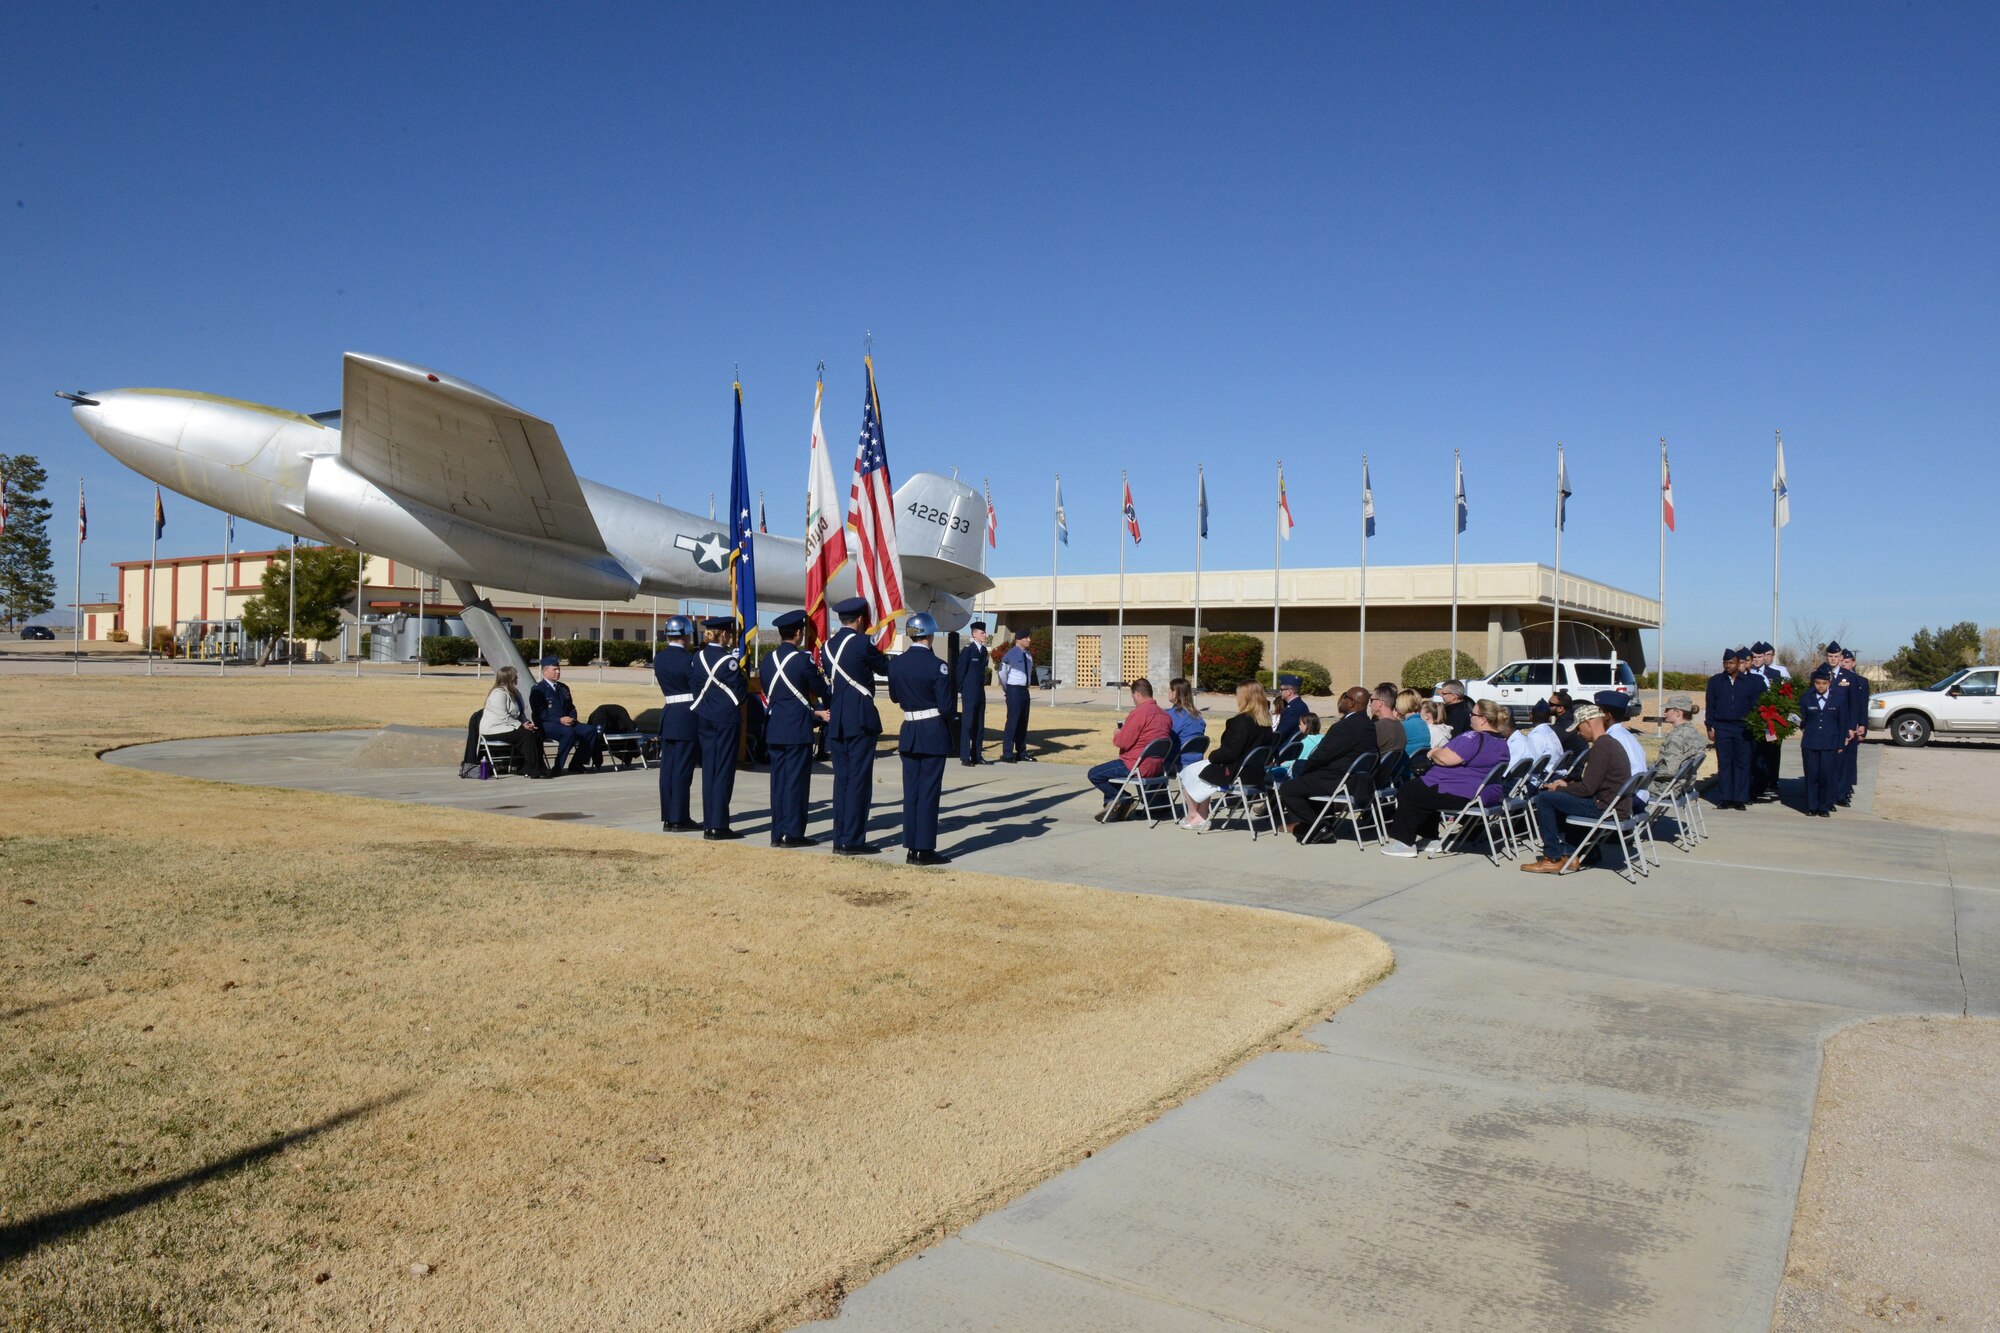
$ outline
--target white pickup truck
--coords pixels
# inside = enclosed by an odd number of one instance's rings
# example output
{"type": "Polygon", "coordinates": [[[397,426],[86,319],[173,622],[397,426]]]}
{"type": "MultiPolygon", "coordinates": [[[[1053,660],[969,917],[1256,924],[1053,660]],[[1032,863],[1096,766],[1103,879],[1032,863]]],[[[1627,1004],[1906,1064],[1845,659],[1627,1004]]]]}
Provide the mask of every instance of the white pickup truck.
{"type": "Polygon", "coordinates": [[[1484,679],[1467,681],[1467,697],[1473,700],[1492,699],[1510,710],[1518,721],[1538,702],[1545,702],[1557,687],[1564,689],[1578,702],[1586,702],[1597,692],[1609,689],[1631,694],[1638,686],[1628,661],[1605,659],[1562,659],[1557,664],[1548,659],[1521,660],[1507,664],[1484,679]],[[1561,669],[1561,685],[1557,684],[1556,667],[1561,669]]]}
{"type": "Polygon", "coordinates": [[[1981,665],[1965,668],[1928,687],[1920,689],[1888,691],[1870,696],[1866,726],[1871,730],[1886,729],[1891,740],[1902,746],[1924,746],[1934,734],[2000,734],[2000,666],[1981,665]]]}

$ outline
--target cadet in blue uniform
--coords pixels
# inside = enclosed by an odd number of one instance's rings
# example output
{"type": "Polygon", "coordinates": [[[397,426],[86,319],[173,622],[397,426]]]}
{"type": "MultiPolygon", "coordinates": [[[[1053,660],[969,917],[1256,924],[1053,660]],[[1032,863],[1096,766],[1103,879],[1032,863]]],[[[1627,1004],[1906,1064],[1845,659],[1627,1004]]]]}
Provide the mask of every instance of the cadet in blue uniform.
{"type": "Polygon", "coordinates": [[[765,738],[770,757],[771,843],[778,848],[814,847],[818,840],[805,835],[815,723],[828,717],[824,705],[827,690],[824,676],[797,642],[808,617],[802,609],[779,614],[773,622],[781,642],[759,665],[759,676],[769,711],[765,738]]]}
{"type": "Polygon", "coordinates": [[[738,655],[731,646],[736,621],[731,617],[710,617],[703,622],[707,641],[695,656],[697,683],[693,711],[702,756],[703,834],[705,840],[732,840],[742,836],[729,826],[730,804],[742,730],[742,702],[746,686],[738,655]]]}
{"type": "MultiPolygon", "coordinates": [[[[1777,784],[1781,753],[1781,742],[1754,738],[1752,745],[1750,794],[1753,801],[1777,800],[1777,784]]],[[[1758,679],[1760,693],[1778,684],[1783,677],[1782,669],[1775,665],[1773,645],[1760,641],[1750,646],[1751,658],[1743,673],[1758,679]]]]}
{"type": "Polygon", "coordinates": [[[969,627],[971,642],[962,648],[957,661],[954,684],[959,701],[961,723],[960,754],[962,765],[973,766],[983,762],[983,730],[986,699],[985,694],[986,674],[990,664],[986,622],[974,620],[969,627]]]}
{"type": "Polygon", "coordinates": [[[1865,738],[1869,704],[1872,688],[1867,679],[1858,671],[1856,658],[1852,651],[1842,649],[1842,667],[1850,680],[1848,710],[1851,740],[1843,752],[1843,768],[1841,776],[1841,793],[1836,803],[1843,807],[1851,805],[1854,788],[1858,781],[1858,759],[1861,741],[1865,738]]]}
{"type": "Polygon", "coordinates": [[[701,826],[690,819],[690,796],[693,772],[700,754],[692,708],[699,671],[688,645],[693,633],[692,621],[683,615],[668,616],[663,627],[666,644],[657,653],[652,667],[664,697],[661,716],[660,790],[663,832],[692,832],[701,826]]]}
{"type": "Polygon", "coordinates": [[[905,625],[910,647],[889,662],[888,681],[892,700],[904,710],[897,744],[902,766],[905,862],[917,865],[945,865],[951,858],[935,850],[944,767],[952,748],[947,720],[953,700],[949,668],[930,649],[937,625],[931,616],[921,612],[910,615],[905,625]]]}
{"type": "Polygon", "coordinates": [[[1823,666],[1813,671],[1811,686],[1800,705],[1800,752],[1804,768],[1805,812],[1808,816],[1829,817],[1835,800],[1837,780],[1844,750],[1850,747],[1846,714],[1831,692],[1832,672],[1823,666]]]}
{"type": "Polygon", "coordinates": [[[866,599],[857,596],[836,604],[833,609],[843,626],[828,639],[824,656],[829,689],[828,743],[833,765],[833,852],[838,855],[870,855],[880,850],[866,841],[876,743],[883,728],[873,695],[877,676],[886,673],[889,663],[867,635],[869,609],[866,599]]]}
{"type": "Polygon", "coordinates": [[[1301,678],[1293,674],[1282,674],[1275,679],[1283,704],[1274,721],[1273,732],[1273,757],[1289,741],[1300,734],[1300,728],[1303,717],[1312,710],[1300,694],[1301,678]]]}
{"type": "Polygon", "coordinates": [[[1029,640],[1017,637],[1002,659],[999,672],[1006,704],[1006,718],[1002,737],[1000,763],[1035,761],[1027,752],[1027,736],[1031,691],[1035,683],[1035,666],[1029,640]]]}
{"type": "MultiPolygon", "coordinates": [[[[1856,714],[1853,708],[1854,685],[1853,676],[1844,665],[1844,649],[1836,642],[1829,642],[1826,647],[1825,667],[1830,679],[1829,692],[1839,710],[1850,733],[1855,723],[1856,714]]],[[[1847,784],[1846,758],[1844,752],[1833,774],[1834,793],[1833,798],[1835,804],[1845,804],[1851,797],[1851,789],[1847,784]]]]}
{"type": "Polygon", "coordinates": [[[1718,809],[1746,809],[1749,793],[1751,742],[1745,725],[1763,688],[1760,678],[1742,674],[1741,667],[1748,654],[1747,649],[1733,648],[1724,651],[1724,671],[1709,678],[1705,706],[1707,736],[1717,746],[1718,776],[1709,796],[1718,809]]]}
{"type": "Polygon", "coordinates": [[[561,662],[558,656],[546,655],[540,659],[541,678],[530,692],[530,707],[534,722],[546,737],[557,740],[559,746],[551,777],[564,771],[564,763],[574,748],[575,756],[567,771],[578,772],[587,765],[601,770],[603,764],[604,745],[602,728],[579,721],[576,706],[568,686],[560,680],[561,662]]]}

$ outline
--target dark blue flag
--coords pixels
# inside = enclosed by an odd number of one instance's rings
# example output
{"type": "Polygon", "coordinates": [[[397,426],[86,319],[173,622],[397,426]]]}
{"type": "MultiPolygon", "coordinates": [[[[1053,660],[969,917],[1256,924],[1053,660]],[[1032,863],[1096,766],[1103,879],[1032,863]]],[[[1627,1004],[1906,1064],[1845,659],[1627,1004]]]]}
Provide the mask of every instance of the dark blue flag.
{"type": "Polygon", "coordinates": [[[754,531],[743,426],[741,385],[734,385],[735,403],[730,512],[730,533],[731,551],[729,562],[732,607],[737,625],[737,643],[746,661],[753,661],[752,646],[757,624],[757,604],[753,557],[754,531]]]}

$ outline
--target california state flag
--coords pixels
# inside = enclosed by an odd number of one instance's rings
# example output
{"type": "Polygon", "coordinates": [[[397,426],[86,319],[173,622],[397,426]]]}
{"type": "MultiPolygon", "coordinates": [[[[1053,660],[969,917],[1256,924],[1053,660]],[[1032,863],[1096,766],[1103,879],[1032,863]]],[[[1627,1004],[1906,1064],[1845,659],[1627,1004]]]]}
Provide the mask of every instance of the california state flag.
{"type": "Polygon", "coordinates": [[[806,608],[818,642],[825,643],[829,625],[826,591],[836,573],[848,562],[845,529],[841,522],[831,463],[821,417],[824,382],[817,383],[812,421],[805,539],[806,571],[806,608]]]}

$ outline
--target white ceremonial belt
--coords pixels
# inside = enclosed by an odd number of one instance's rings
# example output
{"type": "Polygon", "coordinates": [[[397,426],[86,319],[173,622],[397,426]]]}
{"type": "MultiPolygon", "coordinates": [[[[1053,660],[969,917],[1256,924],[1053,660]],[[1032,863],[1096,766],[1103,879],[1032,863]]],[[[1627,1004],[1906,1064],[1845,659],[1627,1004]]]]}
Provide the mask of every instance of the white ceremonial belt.
{"type": "Polygon", "coordinates": [[[940,709],[929,709],[913,710],[905,712],[904,717],[906,721],[922,721],[940,717],[940,709]]]}
{"type": "Polygon", "coordinates": [[[686,703],[691,703],[695,696],[691,693],[685,693],[665,696],[664,703],[668,705],[686,703]]]}

